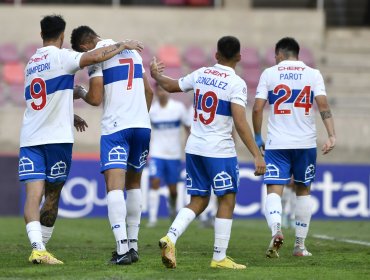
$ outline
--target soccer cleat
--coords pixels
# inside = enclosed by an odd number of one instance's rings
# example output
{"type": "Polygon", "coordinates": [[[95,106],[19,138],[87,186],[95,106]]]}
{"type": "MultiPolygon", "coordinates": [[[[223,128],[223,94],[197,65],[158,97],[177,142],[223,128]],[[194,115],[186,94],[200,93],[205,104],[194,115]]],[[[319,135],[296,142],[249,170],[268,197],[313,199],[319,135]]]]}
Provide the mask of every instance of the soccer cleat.
{"type": "Polygon", "coordinates": [[[212,260],[211,263],[210,267],[215,268],[221,268],[238,269],[246,269],[246,266],[244,265],[235,263],[233,259],[227,256],[227,257],[220,261],[218,261],[212,260]]]}
{"type": "Polygon", "coordinates": [[[313,255],[308,251],[307,250],[304,246],[304,248],[298,247],[300,246],[295,246],[293,252],[293,256],[304,257],[308,257],[313,255]]]}
{"type": "Polygon", "coordinates": [[[137,251],[135,249],[131,248],[129,251],[130,256],[131,254],[131,259],[132,263],[134,263],[138,261],[139,259],[139,255],[137,251]]]}
{"type": "Polygon", "coordinates": [[[56,258],[50,253],[45,250],[39,250],[33,249],[31,254],[28,260],[34,264],[49,264],[53,265],[58,264],[64,264],[64,263],[56,258]]]}
{"type": "Polygon", "coordinates": [[[112,257],[110,261],[111,264],[122,265],[130,265],[132,263],[131,254],[128,252],[122,255],[120,255],[115,251],[113,252],[112,253],[112,257]]]}
{"type": "Polygon", "coordinates": [[[266,252],[266,257],[271,258],[279,258],[279,256],[278,252],[281,246],[283,245],[284,239],[283,235],[281,231],[278,231],[272,238],[272,239],[266,252]]]}
{"type": "Polygon", "coordinates": [[[165,236],[159,240],[159,246],[161,250],[162,262],[167,268],[176,268],[176,253],[175,244],[170,240],[168,236],[165,236]]]}

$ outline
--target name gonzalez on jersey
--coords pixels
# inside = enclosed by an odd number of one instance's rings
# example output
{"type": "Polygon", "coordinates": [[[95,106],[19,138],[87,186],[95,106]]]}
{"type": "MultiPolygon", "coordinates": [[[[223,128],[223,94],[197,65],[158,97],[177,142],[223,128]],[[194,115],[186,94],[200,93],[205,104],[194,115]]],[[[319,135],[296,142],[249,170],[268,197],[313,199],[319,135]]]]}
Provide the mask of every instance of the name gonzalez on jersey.
{"type": "MultiPolygon", "coordinates": [[[[226,90],[226,86],[229,84],[227,82],[223,82],[215,78],[206,77],[202,76],[199,76],[196,82],[196,83],[200,84],[204,84],[210,86],[211,86],[222,89],[222,90],[226,90]]],[[[216,71],[217,70],[207,69],[203,72],[206,74],[209,74],[224,78],[225,78],[230,75],[229,74],[216,71]]]]}

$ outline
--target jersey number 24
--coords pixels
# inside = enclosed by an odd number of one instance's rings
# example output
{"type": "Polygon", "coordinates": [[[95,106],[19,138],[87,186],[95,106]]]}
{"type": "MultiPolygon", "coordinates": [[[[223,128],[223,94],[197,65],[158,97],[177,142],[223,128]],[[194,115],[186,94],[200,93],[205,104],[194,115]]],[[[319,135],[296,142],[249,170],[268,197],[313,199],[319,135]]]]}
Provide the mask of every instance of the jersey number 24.
{"type": "MultiPolygon", "coordinates": [[[[274,114],[291,114],[291,110],[289,109],[280,109],[279,106],[289,100],[292,94],[291,90],[288,86],[283,84],[279,84],[275,88],[274,87],[273,94],[277,95],[282,89],[285,93],[275,101],[274,106],[274,114]]],[[[305,86],[299,93],[295,100],[294,99],[293,106],[295,107],[304,108],[305,110],[305,115],[309,115],[310,111],[312,107],[312,103],[310,102],[311,98],[311,94],[312,94],[310,86],[305,86]]]]}

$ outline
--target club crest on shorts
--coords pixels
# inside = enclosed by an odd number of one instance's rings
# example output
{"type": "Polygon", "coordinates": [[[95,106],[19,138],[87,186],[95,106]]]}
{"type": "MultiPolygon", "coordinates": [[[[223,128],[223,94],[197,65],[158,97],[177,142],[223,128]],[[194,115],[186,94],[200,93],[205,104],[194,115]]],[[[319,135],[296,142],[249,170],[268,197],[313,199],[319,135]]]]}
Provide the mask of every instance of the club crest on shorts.
{"type": "Polygon", "coordinates": [[[32,172],[34,171],[34,163],[27,157],[22,157],[19,161],[19,173],[32,172]]]}
{"type": "Polygon", "coordinates": [[[60,161],[56,163],[51,167],[51,176],[55,177],[57,176],[64,175],[66,174],[67,166],[65,162],[61,161],[60,161]]]}
{"type": "Polygon", "coordinates": [[[315,176],[315,166],[312,164],[311,164],[306,168],[305,175],[305,181],[313,179],[315,176]]]}
{"type": "Polygon", "coordinates": [[[232,188],[232,178],[227,172],[223,171],[222,171],[215,176],[213,180],[215,189],[223,189],[232,188]]]}
{"type": "Polygon", "coordinates": [[[265,178],[278,178],[279,176],[279,169],[276,165],[272,164],[268,164],[267,163],[266,168],[265,178]]]}
{"type": "Polygon", "coordinates": [[[116,146],[111,149],[108,155],[108,160],[111,161],[126,161],[127,159],[127,153],[125,149],[121,146],[116,146]]]}

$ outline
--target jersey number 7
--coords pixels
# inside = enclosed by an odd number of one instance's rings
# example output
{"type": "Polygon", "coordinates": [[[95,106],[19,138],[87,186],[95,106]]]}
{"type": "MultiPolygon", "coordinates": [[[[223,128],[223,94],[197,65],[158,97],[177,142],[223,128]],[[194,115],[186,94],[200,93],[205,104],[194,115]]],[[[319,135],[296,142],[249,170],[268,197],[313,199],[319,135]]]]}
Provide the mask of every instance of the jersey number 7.
{"type": "MultiPolygon", "coordinates": [[[[291,114],[291,110],[289,109],[279,109],[279,106],[289,100],[292,95],[292,91],[291,90],[288,86],[283,84],[279,84],[274,88],[273,93],[273,94],[278,95],[279,91],[285,91],[284,95],[280,97],[275,101],[274,106],[274,114],[291,114]]],[[[305,86],[299,93],[293,103],[294,108],[295,107],[304,108],[305,110],[305,115],[309,115],[310,111],[312,107],[311,98],[311,94],[312,94],[310,86],[305,86]]]]}
{"type": "Polygon", "coordinates": [[[119,59],[119,63],[122,64],[128,64],[128,79],[127,90],[131,90],[132,88],[133,77],[134,71],[134,66],[133,59],[131,58],[126,58],[122,59],[119,59]]]}

